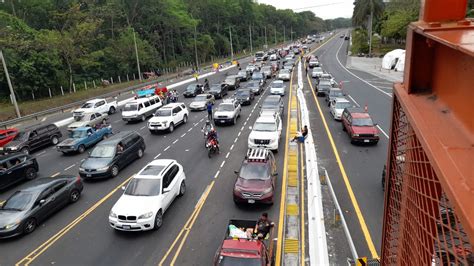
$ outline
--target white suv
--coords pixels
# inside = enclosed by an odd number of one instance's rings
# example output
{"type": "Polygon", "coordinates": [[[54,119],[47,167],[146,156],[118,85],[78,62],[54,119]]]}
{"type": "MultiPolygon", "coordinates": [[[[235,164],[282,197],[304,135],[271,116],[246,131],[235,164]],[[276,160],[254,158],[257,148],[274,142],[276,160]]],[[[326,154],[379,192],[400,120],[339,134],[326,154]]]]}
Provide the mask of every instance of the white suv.
{"type": "Polygon", "coordinates": [[[285,94],[285,86],[283,81],[281,80],[276,80],[272,82],[270,89],[270,93],[273,94],[284,96],[285,94]]]}
{"type": "Polygon", "coordinates": [[[213,115],[215,124],[222,124],[229,123],[236,124],[237,118],[240,117],[241,111],[241,106],[239,102],[237,100],[233,99],[227,99],[222,102],[217,108],[213,115]]]}
{"type": "Polygon", "coordinates": [[[248,148],[267,148],[271,150],[277,152],[281,135],[282,127],[282,123],[279,114],[270,114],[268,115],[264,115],[259,117],[254,124],[251,132],[248,138],[248,148]]]}
{"type": "Polygon", "coordinates": [[[124,231],[137,231],[156,230],[161,227],[163,220],[163,215],[176,197],[184,195],[186,188],[185,181],[186,177],[182,166],[174,160],[166,159],[152,161],[142,169],[135,175],[124,189],[124,193],[114,205],[111,210],[109,216],[109,223],[112,228],[124,231]]]}
{"type": "Polygon", "coordinates": [[[148,127],[151,133],[158,131],[167,130],[170,132],[174,131],[174,127],[182,123],[186,123],[188,119],[189,113],[188,109],[184,103],[170,103],[157,110],[154,114],[153,117],[148,120],[148,127]]]}

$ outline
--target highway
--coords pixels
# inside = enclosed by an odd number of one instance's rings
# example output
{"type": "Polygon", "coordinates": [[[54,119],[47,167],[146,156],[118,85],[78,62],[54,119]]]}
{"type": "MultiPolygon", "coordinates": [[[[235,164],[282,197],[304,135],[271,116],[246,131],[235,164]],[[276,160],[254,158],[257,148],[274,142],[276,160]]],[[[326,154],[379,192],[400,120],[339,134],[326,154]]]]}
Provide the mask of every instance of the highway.
{"type": "MultiPolygon", "coordinates": [[[[224,234],[229,219],[256,219],[263,212],[268,212],[270,217],[278,223],[284,155],[283,148],[276,156],[278,168],[277,191],[274,206],[236,206],[232,199],[232,190],[236,176],[233,170],[238,170],[247,150],[247,139],[252,125],[258,116],[260,102],[268,93],[268,89],[263,96],[257,96],[251,106],[243,106],[241,116],[235,125],[217,127],[221,145],[221,154],[208,159],[201,130],[206,118],[206,112],[192,112],[187,123],[178,127],[172,133],[150,134],[144,122],[124,124],[119,113],[112,115],[109,120],[115,132],[130,130],[138,131],[144,138],[147,146],[145,156],[122,170],[116,178],[90,182],[86,182],[82,197],[76,204],[68,206],[41,224],[33,234],[0,241],[0,265],[26,264],[39,265],[53,264],[64,265],[166,265],[210,265],[224,234]],[[109,211],[122,192],[121,187],[139,170],[152,159],[176,158],[183,166],[187,177],[187,191],[183,197],[176,200],[164,216],[163,226],[158,231],[138,232],[118,232],[109,227],[108,220],[109,211]]],[[[345,69],[347,43],[337,35],[315,52],[323,65],[323,69],[331,73],[337,81],[343,83],[343,88],[354,105],[367,106],[370,113],[383,132],[377,146],[356,146],[351,144],[346,133],[341,130],[340,122],[334,121],[323,98],[317,98],[313,95],[308,79],[304,77],[304,91],[311,118],[311,132],[315,140],[320,169],[327,169],[352,234],[358,253],[364,256],[377,256],[380,251],[382,226],[383,196],[380,180],[386,157],[388,140],[385,134],[389,132],[390,121],[391,89],[379,88],[364,81],[378,79],[366,73],[351,70],[352,74],[345,69]],[[333,146],[329,140],[329,135],[335,141],[333,146]],[[340,160],[336,159],[334,151],[338,153],[340,160]],[[323,118],[328,126],[326,131],[323,118]],[[362,212],[357,215],[358,208],[362,212]]],[[[40,167],[40,176],[51,176],[59,174],[77,174],[79,165],[88,154],[66,156],[56,151],[53,146],[33,154],[38,160],[40,167]]],[[[285,135],[289,98],[285,96],[285,114],[282,118],[283,128],[280,144],[285,144],[290,137],[285,135]]],[[[237,73],[237,68],[209,76],[210,84],[223,81],[227,73],[237,73]]],[[[5,199],[25,183],[0,193],[0,201],[5,199]]],[[[294,70],[291,82],[285,82],[288,89],[297,77],[294,70]]],[[[187,84],[175,88],[182,94],[187,84]]],[[[193,100],[180,97],[180,101],[188,104],[193,100]]],[[[127,94],[120,96],[118,100],[123,100],[131,96],[127,94]]],[[[62,114],[54,117],[64,119],[69,114],[62,114]]],[[[249,59],[240,61],[243,69],[249,59]]],[[[226,98],[233,95],[231,90],[226,98]]]]}

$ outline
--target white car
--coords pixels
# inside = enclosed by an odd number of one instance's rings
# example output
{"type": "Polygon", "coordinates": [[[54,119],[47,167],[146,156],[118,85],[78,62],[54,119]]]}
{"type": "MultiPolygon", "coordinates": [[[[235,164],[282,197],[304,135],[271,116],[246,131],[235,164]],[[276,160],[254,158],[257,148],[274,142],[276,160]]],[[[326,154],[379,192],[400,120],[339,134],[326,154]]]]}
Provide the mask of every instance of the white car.
{"type": "Polygon", "coordinates": [[[184,124],[187,123],[189,112],[185,104],[183,103],[170,103],[157,110],[154,114],[153,117],[148,120],[148,128],[152,133],[157,131],[166,130],[170,132],[174,131],[174,128],[178,125],[182,123],[184,124]]]}
{"type": "Polygon", "coordinates": [[[291,77],[291,75],[289,69],[282,69],[279,71],[278,78],[278,79],[284,81],[289,81],[291,77]]]}
{"type": "Polygon", "coordinates": [[[237,120],[241,113],[241,106],[239,102],[237,100],[233,99],[226,99],[219,105],[213,115],[214,120],[214,124],[221,124],[230,123],[235,125],[237,120]]]}
{"type": "Polygon", "coordinates": [[[248,138],[248,148],[266,148],[276,152],[279,147],[279,143],[281,135],[282,127],[282,123],[279,114],[270,114],[268,115],[262,115],[258,118],[254,124],[251,132],[248,138]]]}
{"type": "Polygon", "coordinates": [[[313,78],[320,77],[324,74],[324,72],[321,67],[314,67],[312,72],[312,76],[313,78]]]}
{"type": "Polygon", "coordinates": [[[330,112],[335,120],[341,120],[341,117],[343,112],[345,108],[349,108],[353,107],[352,105],[347,99],[343,98],[336,98],[330,102],[330,112]]]}
{"type": "Polygon", "coordinates": [[[269,58],[270,58],[271,61],[275,61],[279,59],[278,58],[276,54],[271,54],[269,58]]]}
{"type": "Polygon", "coordinates": [[[106,123],[108,118],[108,114],[104,113],[85,113],[80,117],[75,117],[75,122],[71,123],[68,127],[67,129],[68,131],[72,131],[77,128],[82,127],[94,127],[98,124],[104,124],[106,123]]]}
{"type": "Polygon", "coordinates": [[[112,228],[123,231],[139,231],[156,230],[160,228],[163,222],[163,215],[175,198],[184,195],[186,188],[185,180],[186,178],[182,166],[174,160],[166,159],[160,159],[151,162],[138,172],[129,182],[122,195],[112,208],[109,215],[109,223],[112,228]]]}
{"type": "Polygon", "coordinates": [[[250,65],[247,65],[246,70],[247,71],[251,73],[252,73],[257,70],[258,70],[258,67],[252,64],[248,64],[250,65]]]}
{"type": "Polygon", "coordinates": [[[335,80],[332,76],[332,75],[328,73],[325,73],[321,75],[320,78],[321,80],[325,79],[329,80],[332,86],[338,85],[337,84],[337,82],[335,80]]]}
{"type": "Polygon", "coordinates": [[[205,94],[201,94],[197,95],[191,103],[190,102],[189,109],[192,111],[202,111],[207,109],[207,105],[209,102],[213,104],[215,103],[214,95],[206,93],[205,94]]]}
{"type": "Polygon", "coordinates": [[[285,90],[286,88],[283,81],[281,80],[276,80],[272,82],[270,86],[270,93],[273,94],[284,96],[285,94],[285,90]]]}
{"type": "Polygon", "coordinates": [[[92,99],[94,100],[90,100],[85,103],[79,108],[73,111],[73,116],[76,120],[79,119],[87,113],[108,113],[109,115],[115,113],[117,109],[117,101],[111,101],[109,102],[105,99],[92,99]]]}

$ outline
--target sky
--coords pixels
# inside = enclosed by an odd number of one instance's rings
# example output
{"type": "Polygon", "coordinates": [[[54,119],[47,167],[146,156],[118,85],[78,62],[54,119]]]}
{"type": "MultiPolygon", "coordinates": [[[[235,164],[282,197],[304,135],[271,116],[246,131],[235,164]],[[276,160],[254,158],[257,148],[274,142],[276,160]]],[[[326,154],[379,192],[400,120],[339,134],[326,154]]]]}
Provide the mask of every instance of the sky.
{"type": "Polygon", "coordinates": [[[319,17],[325,19],[330,19],[340,17],[344,17],[348,18],[352,17],[353,5],[354,0],[257,0],[258,3],[267,4],[272,5],[279,9],[292,9],[296,12],[306,11],[308,10],[313,12],[319,17]]]}

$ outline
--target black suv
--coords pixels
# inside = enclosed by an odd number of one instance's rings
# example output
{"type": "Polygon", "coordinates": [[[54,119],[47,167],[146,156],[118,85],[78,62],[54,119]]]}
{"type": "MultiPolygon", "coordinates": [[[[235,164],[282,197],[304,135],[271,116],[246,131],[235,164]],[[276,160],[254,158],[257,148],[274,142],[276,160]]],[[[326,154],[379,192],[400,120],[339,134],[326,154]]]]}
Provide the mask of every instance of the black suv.
{"type": "Polygon", "coordinates": [[[192,84],[188,85],[183,95],[185,98],[190,97],[195,97],[196,95],[204,93],[204,88],[202,84],[192,84]]]}
{"type": "Polygon", "coordinates": [[[14,154],[0,155],[0,191],[12,185],[25,179],[30,180],[36,178],[37,174],[39,168],[36,159],[27,154],[21,153],[12,153],[14,154]]]}
{"type": "Polygon", "coordinates": [[[79,172],[80,176],[86,179],[113,177],[117,176],[120,170],[136,159],[143,157],[145,148],[145,143],[143,137],[136,132],[132,131],[123,131],[97,144],[90,154],[88,158],[84,160],[79,168],[79,172]]]}
{"type": "Polygon", "coordinates": [[[35,126],[25,129],[24,131],[20,131],[14,139],[4,147],[4,152],[13,152],[20,151],[28,155],[30,152],[51,144],[55,145],[59,143],[62,134],[57,126],[53,124],[49,124],[47,125],[43,125],[35,126]]]}
{"type": "Polygon", "coordinates": [[[213,95],[216,98],[214,99],[219,99],[223,98],[223,96],[228,94],[228,85],[224,84],[212,84],[210,88],[209,93],[213,95]]]}

